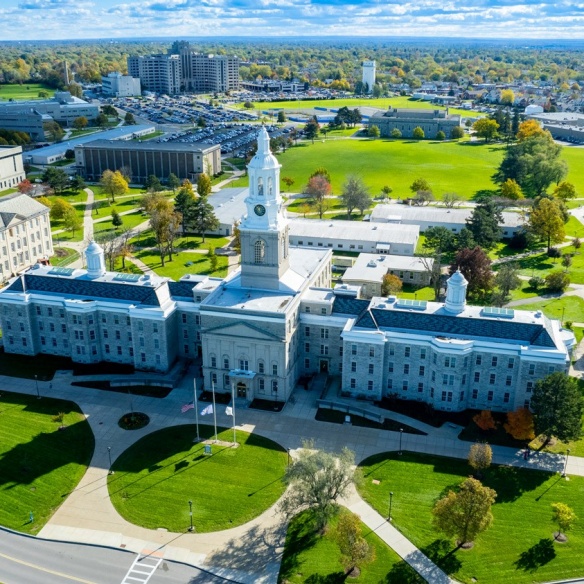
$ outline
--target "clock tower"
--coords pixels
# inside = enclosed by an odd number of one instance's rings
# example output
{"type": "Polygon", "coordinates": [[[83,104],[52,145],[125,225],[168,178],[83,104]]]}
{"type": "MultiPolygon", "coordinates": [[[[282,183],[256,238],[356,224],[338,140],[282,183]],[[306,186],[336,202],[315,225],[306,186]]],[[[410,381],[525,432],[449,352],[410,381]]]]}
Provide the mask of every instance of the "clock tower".
{"type": "Polygon", "coordinates": [[[289,267],[289,228],[282,209],[282,200],[279,187],[281,166],[270,150],[268,131],[262,126],[258,139],[258,150],[248,166],[249,186],[249,195],[245,200],[247,212],[240,225],[241,255],[241,282],[244,287],[271,289],[279,289],[279,280],[289,267]]]}

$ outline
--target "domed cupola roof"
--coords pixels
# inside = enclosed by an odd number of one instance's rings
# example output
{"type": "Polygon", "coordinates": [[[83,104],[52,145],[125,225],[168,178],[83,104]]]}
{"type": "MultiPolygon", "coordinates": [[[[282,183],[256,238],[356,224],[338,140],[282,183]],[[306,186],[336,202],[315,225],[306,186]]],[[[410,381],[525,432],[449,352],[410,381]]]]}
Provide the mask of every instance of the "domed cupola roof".
{"type": "Polygon", "coordinates": [[[257,152],[250,162],[247,168],[256,169],[275,169],[281,166],[276,158],[272,153],[270,149],[270,140],[269,135],[264,126],[262,126],[258,138],[258,147],[257,152]]]}

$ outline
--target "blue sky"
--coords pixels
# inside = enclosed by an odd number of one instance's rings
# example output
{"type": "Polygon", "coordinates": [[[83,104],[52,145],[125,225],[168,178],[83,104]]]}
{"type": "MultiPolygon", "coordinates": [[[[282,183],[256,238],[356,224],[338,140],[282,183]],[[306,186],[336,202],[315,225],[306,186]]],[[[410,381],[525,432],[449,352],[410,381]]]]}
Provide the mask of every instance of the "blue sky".
{"type": "Polygon", "coordinates": [[[0,40],[119,38],[156,36],[178,37],[217,36],[359,36],[414,36],[484,38],[584,39],[584,0],[467,0],[462,3],[451,0],[0,0],[0,40]]]}

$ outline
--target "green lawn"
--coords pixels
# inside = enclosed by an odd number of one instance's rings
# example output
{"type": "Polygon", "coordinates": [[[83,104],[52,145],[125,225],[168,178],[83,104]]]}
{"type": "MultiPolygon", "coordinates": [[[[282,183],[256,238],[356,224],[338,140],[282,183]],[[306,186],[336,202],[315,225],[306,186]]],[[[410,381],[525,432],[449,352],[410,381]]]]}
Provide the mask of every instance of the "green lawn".
{"type": "MultiPolygon", "coordinates": [[[[108,488],[112,502],[116,509],[127,521],[150,529],[165,528],[171,531],[184,532],[189,525],[189,500],[193,500],[193,520],[197,532],[208,532],[230,528],[248,522],[273,505],[284,492],[283,476],[287,462],[286,450],[274,442],[254,434],[237,431],[238,448],[212,444],[212,456],[205,456],[203,443],[194,444],[195,425],[182,425],[160,430],[144,437],[123,453],[114,463],[115,474],[108,477],[108,488]]],[[[222,428],[218,440],[232,441],[232,430],[222,428]]],[[[200,426],[201,437],[213,437],[213,426],[200,426]]]]}
{"type": "Polygon", "coordinates": [[[93,134],[98,132],[101,131],[101,128],[91,127],[93,128],[77,129],[73,129],[71,132],[71,138],[81,137],[81,136],[93,134]]]}
{"type": "MultiPolygon", "coordinates": [[[[89,187],[94,193],[94,200],[105,199],[109,199],[109,194],[106,193],[101,185],[97,184],[89,185],[89,187]]],[[[123,199],[129,195],[140,195],[140,196],[145,194],[145,190],[140,187],[130,187],[127,194],[117,198],[116,200],[123,199]]]]}
{"type": "Polygon", "coordinates": [[[51,220],[51,230],[53,234],[53,240],[58,247],[62,241],[63,242],[82,241],[84,237],[84,233],[83,224],[85,209],[84,205],[76,205],[74,208],[81,221],[81,227],[73,233],[69,231],[62,231],[61,233],[55,234],[55,232],[64,229],[63,220],[51,220]]]}
{"type": "Polygon", "coordinates": [[[78,252],[74,249],[67,247],[54,247],[54,255],[50,259],[51,265],[56,266],[66,266],[68,265],[80,257],[78,252]]]}
{"type": "Polygon", "coordinates": [[[89,425],[77,406],[72,402],[44,397],[28,396],[2,391],[0,403],[0,501],[0,525],[36,535],[77,484],[85,472],[93,453],[94,439],[89,425]],[[59,430],[60,423],[51,420],[59,413],[63,413],[65,429],[59,430]],[[35,521],[30,522],[31,511],[35,521]]]}
{"type": "Polygon", "coordinates": [[[227,257],[223,256],[218,256],[218,269],[214,272],[210,272],[210,263],[207,254],[202,254],[194,252],[179,252],[173,255],[173,260],[168,262],[168,255],[165,260],[165,264],[163,267],[161,262],[160,257],[154,250],[143,250],[133,254],[160,276],[168,277],[177,281],[185,274],[207,274],[214,277],[223,277],[227,275],[227,257]]]}
{"type": "MultiPolygon", "coordinates": [[[[175,240],[175,247],[180,250],[207,250],[211,247],[217,248],[227,246],[229,239],[225,237],[213,235],[206,235],[204,243],[200,236],[189,235],[185,237],[180,237],[175,240]]],[[[142,232],[137,236],[130,240],[133,245],[138,249],[142,248],[155,247],[156,243],[152,230],[149,229],[142,232]]]]}
{"type": "MultiPolygon", "coordinates": [[[[360,576],[346,580],[340,560],[339,546],[333,541],[329,530],[322,537],[315,533],[312,523],[312,515],[310,511],[306,511],[293,518],[289,525],[278,579],[279,583],[299,584],[307,582],[317,584],[333,584],[345,582],[380,584],[384,583],[409,584],[420,584],[425,582],[415,571],[392,550],[373,532],[365,524],[361,523],[362,534],[366,540],[375,550],[375,561],[363,566],[360,576]]],[[[330,528],[337,524],[338,516],[331,521],[330,528]]],[[[342,507],[341,513],[348,512],[342,507]]]]}
{"type": "MultiPolygon", "coordinates": [[[[532,298],[541,294],[547,293],[547,290],[543,289],[537,290],[531,288],[527,282],[522,280],[520,288],[511,291],[510,294],[512,301],[525,299],[532,298]]],[[[525,310],[529,310],[527,304],[524,308],[525,310]]]]}
{"type": "MultiPolygon", "coordinates": [[[[304,143],[279,155],[279,160],[283,167],[280,175],[291,177],[294,181],[293,190],[299,193],[316,167],[325,166],[331,174],[333,193],[339,194],[344,180],[349,173],[360,175],[370,189],[372,196],[378,195],[384,185],[392,186],[392,198],[404,198],[412,195],[409,187],[416,178],[422,177],[428,180],[435,195],[439,198],[446,192],[455,192],[467,199],[472,198],[479,189],[496,189],[491,179],[503,156],[504,145],[487,145],[468,142],[441,142],[429,141],[352,139],[348,140],[328,140],[324,142],[304,143]]],[[[244,186],[248,184],[248,177],[242,177],[231,186],[244,186]]],[[[283,183],[280,188],[286,189],[283,183]]]]}
{"type": "MultiPolygon", "coordinates": [[[[315,107],[321,107],[337,109],[345,106],[353,109],[361,106],[382,109],[387,109],[390,107],[424,109],[446,109],[442,106],[439,106],[426,101],[423,101],[404,96],[389,98],[377,98],[369,99],[361,97],[332,99],[326,100],[312,100],[272,102],[254,102],[255,109],[261,111],[277,110],[284,109],[288,111],[301,112],[304,110],[311,110],[315,107]]],[[[454,108],[449,108],[449,112],[455,114],[460,114],[465,117],[477,117],[485,114],[454,108]]],[[[240,109],[243,109],[243,104],[239,104],[240,109]]]]}
{"type": "Polygon", "coordinates": [[[54,94],[55,90],[41,84],[29,83],[24,85],[16,84],[0,84],[0,101],[6,101],[10,99],[19,100],[23,100],[44,99],[38,97],[38,92],[41,90],[46,90],[51,98],[54,94]]]}
{"type": "Polygon", "coordinates": [[[456,550],[454,542],[433,529],[431,510],[435,501],[464,480],[471,472],[465,461],[405,452],[401,457],[394,453],[385,453],[368,458],[361,465],[365,479],[360,491],[365,500],[386,517],[388,511],[389,491],[393,492],[392,518],[395,526],[419,548],[457,580],[464,582],[524,584],[584,576],[584,521],[577,522],[569,533],[568,544],[558,545],[553,543],[551,534],[558,529],[551,521],[551,503],[564,502],[574,509],[577,517],[584,517],[584,477],[571,477],[568,482],[556,474],[506,467],[492,467],[485,475],[484,484],[494,489],[498,495],[493,509],[494,521],[492,527],[477,538],[473,549],[466,551],[456,550]],[[374,485],[373,479],[381,482],[374,485]]]}
{"type": "Polygon", "coordinates": [[[415,286],[411,286],[406,284],[398,295],[399,298],[418,299],[416,300],[434,301],[435,297],[433,288],[429,287],[416,288],[415,286]]]}
{"type": "Polygon", "coordinates": [[[562,152],[562,157],[565,159],[569,166],[569,172],[566,178],[566,180],[573,183],[576,188],[576,193],[582,193],[578,196],[584,196],[584,167],[583,160],[584,152],[582,148],[567,147],[563,147],[562,152]]]}
{"type": "MultiPolygon", "coordinates": [[[[544,253],[526,258],[518,261],[517,263],[520,273],[527,276],[537,276],[544,277],[551,272],[564,269],[560,258],[550,258],[544,251],[544,253]]],[[[584,284],[584,253],[583,249],[577,250],[572,246],[568,246],[560,249],[563,255],[572,254],[572,264],[568,270],[571,282],[575,284],[584,284]]]]}
{"type": "Polygon", "coordinates": [[[565,231],[567,236],[577,237],[582,238],[584,237],[584,226],[575,216],[570,216],[569,220],[565,225],[565,231]]]}
{"type": "Polygon", "coordinates": [[[52,203],[58,198],[64,199],[66,201],[72,204],[81,205],[82,209],[83,207],[82,203],[86,203],[87,199],[87,194],[84,190],[77,192],[67,190],[55,195],[51,195],[46,198],[52,203]]]}
{"type": "Polygon", "coordinates": [[[562,297],[516,306],[514,308],[520,310],[525,310],[534,311],[541,310],[547,316],[551,318],[563,320],[563,322],[569,321],[576,322],[584,322],[584,299],[578,296],[562,296],[562,297]]]}
{"type": "Polygon", "coordinates": [[[9,189],[1,190],[0,193],[0,197],[1,197],[18,192],[18,189],[12,188],[7,188],[9,189]]]}
{"type": "MultiPolygon", "coordinates": [[[[144,216],[140,210],[126,215],[119,215],[123,222],[122,226],[118,228],[118,231],[125,229],[131,229],[144,222],[149,218],[144,216]]],[[[105,221],[94,222],[93,227],[95,234],[100,234],[103,232],[115,230],[117,229],[112,225],[112,220],[109,219],[105,221]]]]}

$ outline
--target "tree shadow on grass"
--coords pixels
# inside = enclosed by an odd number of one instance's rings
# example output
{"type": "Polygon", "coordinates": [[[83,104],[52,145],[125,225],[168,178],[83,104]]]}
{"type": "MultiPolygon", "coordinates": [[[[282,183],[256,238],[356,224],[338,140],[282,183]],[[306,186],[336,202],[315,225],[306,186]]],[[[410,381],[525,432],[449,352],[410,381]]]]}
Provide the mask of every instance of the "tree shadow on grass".
{"type": "Polygon", "coordinates": [[[314,574],[310,575],[305,581],[305,584],[340,584],[344,583],[348,579],[348,575],[342,572],[336,572],[331,574],[326,575],[314,574]]]}
{"type": "Polygon", "coordinates": [[[394,565],[390,571],[386,575],[378,584],[423,584],[427,581],[419,575],[404,559],[394,565]]]}
{"type": "Polygon", "coordinates": [[[283,582],[300,571],[301,567],[300,554],[315,545],[318,539],[318,535],[311,520],[311,515],[310,511],[305,511],[294,518],[289,524],[286,537],[286,543],[282,557],[279,577],[279,581],[283,582]]]}
{"type": "Polygon", "coordinates": [[[543,484],[551,477],[551,473],[540,471],[536,471],[507,466],[497,466],[491,468],[485,472],[485,476],[483,480],[483,484],[493,489],[497,492],[497,503],[516,501],[523,493],[535,490],[543,484]]]}
{"type": "Polygon", "coordinates": [[[556,556],[556,554],[553,541],[548,538],[542,538],[540,541],[527,550],[521,553],[519,557],[514,563],[517,569],[532,573],[536,572],[541,567],[553,560],[556,556]]]}
{"type": "Polygon", "coordinates": [[[458,549],[448,540],[442,539],[436,539],[430,544],[420,550],[423,554],[446,573],[451,574],[456,573],[462,567],[462,563],[458,557],[455,554],[458,549]]]}

